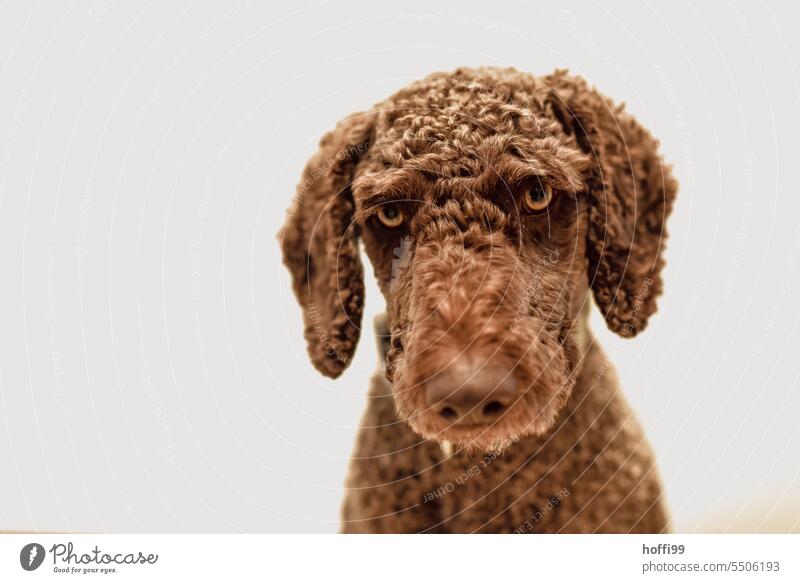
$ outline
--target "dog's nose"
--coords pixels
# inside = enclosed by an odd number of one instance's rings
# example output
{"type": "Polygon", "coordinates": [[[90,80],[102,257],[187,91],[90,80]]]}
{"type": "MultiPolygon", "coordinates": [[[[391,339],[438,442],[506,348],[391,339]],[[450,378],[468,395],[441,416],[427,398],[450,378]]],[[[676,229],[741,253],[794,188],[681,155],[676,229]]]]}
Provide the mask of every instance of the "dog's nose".
{"type": "Polygon", "coordinates": [[[472,361],[460,355],[442,371],[425,383],[425,393],[428,405],[442,418],[449,422],[467,425],[491,423],[500,418],[513,403],[516,392],[516,379],[506,368],[490,363],[481,363],[472,361]]]}

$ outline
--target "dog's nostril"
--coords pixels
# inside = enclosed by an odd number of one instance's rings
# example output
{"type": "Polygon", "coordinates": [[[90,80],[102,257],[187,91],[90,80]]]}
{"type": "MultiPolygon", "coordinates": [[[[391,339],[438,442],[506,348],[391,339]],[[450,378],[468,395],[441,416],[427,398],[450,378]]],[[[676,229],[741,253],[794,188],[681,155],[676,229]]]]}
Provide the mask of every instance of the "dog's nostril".
{"type": "Polygon", "coordinates": [[[489,417],[493,417],[499,414],[505,410],[505,406],[498,401],[494,400],[485,405],[483,409],[484,416],[489,417]]]}
{"type": "Polygon", "coordinates": [[[456,412],[452,407],[446,406],[440,410],[440,415],[444,418],[450,420],[454,419],[458,416],[456,412]]]}

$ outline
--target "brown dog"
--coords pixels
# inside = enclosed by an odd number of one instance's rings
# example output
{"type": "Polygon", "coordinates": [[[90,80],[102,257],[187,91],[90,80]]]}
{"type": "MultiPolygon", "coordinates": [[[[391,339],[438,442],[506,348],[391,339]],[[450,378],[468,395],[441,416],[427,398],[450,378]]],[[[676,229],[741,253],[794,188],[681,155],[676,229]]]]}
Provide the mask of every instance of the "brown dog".
{"type": "Polygon", "coordinates": [[[344,532],[662,532],[669,527],[652,455],[641,430],[617,388],[617,379],[587,327],[590,292],[613,332],[632,337],[644,328],[661,290],[662,249],[676,184],[658,154],[656,141],[633,118],[581,80],[561,72],[539,78],[510,69],[483,68],[435,74],[404,89],[367,112],[350,116],[322,139],[320,152],[308,163],[281,237],[284,259],[293,277],[294,291],[303,308],[310,359],[323,374],[336,378],[349,364],[360,334],[364,288],[358,241],[362,239],[388,307],[385,370],[376,375],[351,464],[343,513],[344,532]]]}

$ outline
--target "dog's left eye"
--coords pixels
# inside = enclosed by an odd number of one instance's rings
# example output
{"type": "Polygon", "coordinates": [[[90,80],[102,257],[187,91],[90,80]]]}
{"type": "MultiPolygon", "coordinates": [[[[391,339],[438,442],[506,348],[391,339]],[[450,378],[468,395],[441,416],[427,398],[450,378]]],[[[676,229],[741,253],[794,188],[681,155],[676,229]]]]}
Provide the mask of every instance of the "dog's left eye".
{"type": "Polygon", "coordinates": [[[553,192],[551,187],[542,183],[538,183],[533,185],[525,192],[524,201],[525,206],[528,211],[534,213],[540,212],[546,209],[550,203],[553,197],[553,192]]]}
{"type": "Polygon", "coordinates": [[[380,206],[377,213],[377,216],[380,222],[385,228],[392,229],[397,229],[403,224],[405,217],[403,212],[399,206],[391,203],[387,203],[380,206]]]}

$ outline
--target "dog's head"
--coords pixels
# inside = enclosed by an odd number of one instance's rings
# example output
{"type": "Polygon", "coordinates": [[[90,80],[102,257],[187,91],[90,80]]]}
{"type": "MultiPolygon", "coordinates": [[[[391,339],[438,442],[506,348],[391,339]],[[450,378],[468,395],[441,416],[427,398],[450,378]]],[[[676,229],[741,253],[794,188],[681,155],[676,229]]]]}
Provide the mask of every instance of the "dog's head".
{"type": "Polygon", "coordinates": [[[423,437],[486,450],[500,448],[511,440],[548,430],[569,396],[580,366],[582,331],[576,321],[591,291],[611,330],[630,337],[644,328],[660,292],[664,225],[677,187],[657,154],[657,143],[633,120],[579,80],[560,72],[540,80],[515,71],[484,69],[434,75],[403,90],[370,111],[349,117],[323,138],[320,151],[308,164],[281,236],[285,262],[292,273],[295,293],[304,309],[309,354],[317,369],[336,378],[350,362],[360,334],[364,284],[357,242],[362,240],[387,304],[391,339],[386,366],[399,415],[423,437]]]}

